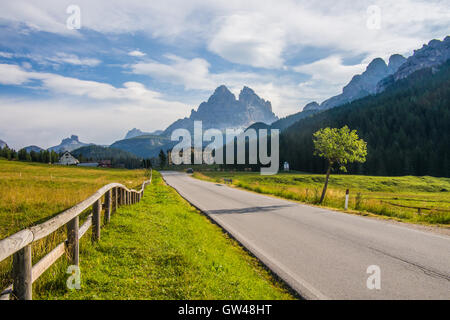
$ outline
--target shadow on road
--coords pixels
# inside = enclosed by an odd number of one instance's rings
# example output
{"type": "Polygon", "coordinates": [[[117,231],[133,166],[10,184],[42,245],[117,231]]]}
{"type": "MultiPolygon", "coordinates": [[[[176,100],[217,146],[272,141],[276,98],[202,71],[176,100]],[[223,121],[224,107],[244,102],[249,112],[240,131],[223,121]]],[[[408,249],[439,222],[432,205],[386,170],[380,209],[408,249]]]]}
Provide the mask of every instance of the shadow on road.
{"type": "Polygon", "coordinates": [[[251,207],[230,209],[210,210],[209,209],[208,213],[213,214],[244,214],[249,213],[266,212],[273,211],[277,210],[281,208],[292,207],[292,205],[272,205],[274,206],[255,207],[251,207]]]}

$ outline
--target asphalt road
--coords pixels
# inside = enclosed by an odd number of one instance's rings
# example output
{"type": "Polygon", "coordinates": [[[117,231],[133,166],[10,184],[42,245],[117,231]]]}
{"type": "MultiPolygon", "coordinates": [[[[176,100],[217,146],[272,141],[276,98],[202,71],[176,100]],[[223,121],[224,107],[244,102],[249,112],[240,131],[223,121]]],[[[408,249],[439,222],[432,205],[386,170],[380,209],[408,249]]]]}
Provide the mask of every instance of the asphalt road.
{"type": "MultiPolygon", "coordinates": [[[[185,199],[204,212],[231,234],[303,297],[307,299],[450,299],[450,237],[420,230],[395,223],[322,209],[241,190],[223,185],[197,180],[183,173],[163,172],[164,180],[179,192],[185,199]],[[368,289],[367,280],[373,273],[367,273],[368,266],[379,266],[380,289],[368,289]]],[[[371,277],[370,285],[376,283],[371,277]]]]}

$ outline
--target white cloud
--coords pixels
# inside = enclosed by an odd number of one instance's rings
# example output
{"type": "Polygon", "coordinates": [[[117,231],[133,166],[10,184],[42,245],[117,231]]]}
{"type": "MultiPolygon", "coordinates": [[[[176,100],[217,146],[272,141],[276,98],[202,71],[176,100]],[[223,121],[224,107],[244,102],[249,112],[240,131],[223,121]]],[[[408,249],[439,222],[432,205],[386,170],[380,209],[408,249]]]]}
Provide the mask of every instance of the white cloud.
{"type": "Polygon", "coordinates": [[[57,53],[56,56],[50,57],[45,57],[44,59],[54,63],[61,64],[65,63],[75,65],[84,66],[88,66],[93,67],[98,65],[102,62],[100,60],[93,58],[81,58],[74,54],[61,53],[57,53]]]}
{"type": "MultiPolygon", "coordinates": [[[[217,73],[213,63],[219,59],[206,59],[207,54],[192,60],[169,54],[165,63],[150,60],[140,50],[126,51],[130,56],[142,58],[141,62],[130,66],[130,70],[136,74],[149,76],[159,81],[203,91],[199,98],[207,97],[217,85],[227,84],[236,94],[244,84],[254,88],[259,95],[272,101],[275,111],[281,116],[298,111],[306,103],[313,100],[321,101],[340,92],[345,83],[375,57],[385,58],[394,53],[407,54],[431,39],[447,35],[450,25],[450,8],[447,1],[431,0],[345,0],[301,1],[219,0],[215,1],[191,0],[142,1],[138,0],[76,0],[81,9],[82,31],[90,30],[107,35],[110,40],[117,34],[133,37],[136,33],[147,35],[177,52],[188,51],[190,55],[207,50],[231,62],[257,68],[248,68],[248,72],[229,71],[217,73]],[[378,5],[381,9],[381,30],[369,30],[366,26],[368,5],[378,5]],[[327,58],[304,65],[303,54],[308,55],[308,62],[315,50],[328,54],[327,58]],[[351,66],[342,63],[356,57],[362,60],[351,66]],[[300,83],[301,73],[311,76],[308,81],[300,83]],[[291,75],[292,70],[298,72],[298,79],[291,75]]],[[[136,82],[125,82],[121,88],[95,81],[88,81],[46,73],[38,73],[12,65],[0,65],[0,84],[13,85],[29,85],[33,80],[59,97],[65,95],[89,100],[94,117],[97,104],[110,103],[115,110],[136,110],[130,108],[144,108],[143,115],[147,116],[146,105],[157,110],[155,117],[164,124],[186,114],[187,106],[183,104],[172,105],[159,94],[136,82]],[[159,114],[165,112],[166,118],[159,118],[159,114]]],[[[85,33],[66,29],[66,8],[68,3],[64,1],[44,0],[39,1],[15,0],[2,3],[0,21],[14,30],[32,35],[32,30],[46,31],[64,36],[85,37],[85,33]]],[[[80,57],[71,53],[55,53],[54,55],[21,57],[57,67],[62,64],[81,66],[98,66],[102,61],[91,57],[80,57]]],[[[78,108],[75,103],[65,101],[66,110],[78,108]]],[[[51,108],[41,104],[36,105],[46,110],[51,119],[51,108]]],[[[2,52],[0,58],[12,58],[11,54],[2,52]]],[[[143,129],[161,128],[141,125],[143,129]]]]}
{"type": "Polygon", "coordinates": [[[294,71],[305,74],[310,75],[313,80],[320,80],[325,81],[332,85],[338,85],[342,86],[348,83],[354,75],[362,73],[366,69],[366,64],[348,65],[344,65],[341,57],[333,55],[324,59],[318,60],[312,63],[308,64],[300,65],[292,68],[294,71]]]}
{"type": "Polygon", "coordinates": [[[190,60],[173,55],[165,56],[169,59],[169,63],[165,64],[153,61],[149,62],[141,62],[130,66],[133,73],[147,75],[159,80],[160,81],[169,82],[175,84],[182,85],[187,89],[198,89],[207,90],[212,88],[215,84],[209,78],[209,69],[210,65],[205,59],[197,58],[190,60]]]}
{"type": "Polygon", "coordinates": [[[0,78],[0,84],[7,85],[21,85],[31,80],[30,76],[28,72],[23,70],[23,69],[16,65],[4,64],[0,64],[0,74],[2,75],[0,78]]]}
{"type": "Polygon", "coordinates": [[[165,128],[172,122],[172,116],[182,117],[186,114],[187,106],[180,103],[164,101],[156,99],[145,103],[139,103],[127,101],[109,101],[85,100],[79,101],[62,97],[42,100],[38,99],[10,99],[0,96],[0,102],[2,113],[2,126],[0,130],[1,139],[7,141],[11,147],[18,149],[31,144],[46,148],[59,144],[62,138],[75,134],[79,135],[81,141],[108,145],[122,138],[130,128],[136,127],[148,131],[165,128]],[[20,130],[17,130],[17,123],[20,123],[20,130]]]}
{"type": "Polygon", "coordinates": [[[147,55],[139,50],[133,50],[135,51],[131,51],[127,54],[130,56],[137,57],[143,57],[147,55]]]}
{"type": "Polygon", "coordinates": [[[0,84],[11,85],[23,85],[33,80],[37,80],[41,82],[41,88],[48,90],[55,94],[68,95],[83,97],[99,100],[126,100],[144,103],[152,103],[161,98],[161,94],[157,92],[147,89],[143,84],[136,82],[125,82],[122,88],[118,88],[106,83],[94,81],[82,80],[75,78],[62,76],[57,74],[40,72],[26,71],[17,65],[5,64],[0,64],[0,72],[3,76],[0,79],[0,84]]]}
{"type": "MultiPolygon", "coordinates": [[[[343,0],[338,2],[331,0],[317,2],[288,0],[280,1],[267,1],[251,0],[243,2],[236,0],[220,0],[208,2],[197,0],[186,1],[182,0],[152,1],[130,0],[126,1],[116,0],[77,0],[81,10],[82,27],[103,33],[116,34],[143,32],[151,36],[173,44],[177,43],[182,47],[188,43],[198,43],[225,58],[237,63],[271,68],[282,66],[285,54],[296,47],[314,47],[331,48],[354,54],[363,54],[380,56],[386,58],[387,54],[409,52],[437,35],[445,36],[449,29],[450,11],[447,1],[431,0],[399,0],[394,2],[389,0],[343,0]],[[372,4],[381,7],[381,30],[370,30],[366,28],[367,16],[367,8],[372,4]]],[[[0,13],[0,19],[27,25],[28,28],[67,35],[75,33],[64,26],[68,17],[65,11],[67,3],[62,1],[42,0],[38,3],[24,0],[17,0],[3,3],[0,13]]]]}
{"type": "Polygon", "coordinates": [[[250,14],[240,14],[232,15],[220,20],[218,32],[213,36],[208,48],[213,52],[232,62],[250,65],[255,67],[278,68],[284,64],[281,55],[286,45],[285,40],[285,31],[282,26],[278,21],[274,21],[264,15],[256,13],[250,14]]]}
{"type": "Polygon", "coordinates": [[[12,53],[4,52],[0,52],[0,57],[10,59],[14,56],[13,55],[12,53]]]}
{"type": "MultiPolygon", "coordinates": [[[[0,102],[3,122],[1,132],[9,142],[16,138],[20,141],[28,141],[22,136],[31,131],[35,133],[29,136],[27,140],[34,139],[36,134],[42,130],[46,132],[60,132],[68,129],[55,128],[55,123],[70,123],[69,129],[74,132],[83,132],[87,130],[92,134],[91,139],[94,140],[95,132],[99,132],[98,136],[103,137],[100,143],[111,143],[105,137],[117,137],[118,129],[121,134],[131,127],[136,127],[152,129],[161,129],[169,125],[174,117],[183,117],[190,108],[186,104],[174,101],[165,100],[160,93],[147,89],[143,84],[136,82],[126,82],[120,89],[109,84],[61,76],[56,74],[26,71],[16,65],[0,64],[0,83],[7,85],[24,85],[32,81],[39,81],[41,89],[49,90],[53,97],[42,102],[26,97],[19,99],[4,99],[0,102]],[[20,134],[17,134],[17,125],[20,121],[22,125],[20,134]]],[[[49,142],[41,142],[42,145],[49,142]]]]}

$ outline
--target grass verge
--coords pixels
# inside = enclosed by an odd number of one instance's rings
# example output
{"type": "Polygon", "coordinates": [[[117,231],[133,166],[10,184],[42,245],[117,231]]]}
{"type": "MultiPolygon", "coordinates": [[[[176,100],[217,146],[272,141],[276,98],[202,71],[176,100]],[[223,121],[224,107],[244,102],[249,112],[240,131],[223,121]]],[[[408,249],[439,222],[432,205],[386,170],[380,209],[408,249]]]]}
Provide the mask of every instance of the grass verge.
{"type": "MultiPolygon", "coordinates": [[[[439,211],[434,208],[450,210],[450,178],[444,178],[407,176],[403,177],[385,177],[346,175],[332,175],[330,179],[329,187],[323,206],[343,210],[346,188],[350,189],[349,212],[361,214],[372,214],[401,221],[423,224],[432,224],[447,227],[450,223],[450,212],[439,211]],[[418,214],[417,209],[410,209],[393,206],[389,203],[413,207],[422,207],[431,209],[418,214]]],[[[318,204],[325,179],[324,175],[288,173],[283,173],[273,176],[262,176],[257,173],[239,172],[218,172],[208,171],[194,173],[195,178],[218,183],[223,183],[224,178],[233,179],[232,184],[237,187],[258,193],[265,194],[314,205],[318,204]]]]}
{"type": "Polygon", "coordinates": [[[184,200],[171,188],[164,184],[159,174],[154,172],[152,185],[148,186],[141,202],[133,206],[120,208],[106,228],[102,229],[102,237],[99,243],[91,244],[88,235],[82,239],[80,263],[82,284],[82,290],[68,291],[65,284],[67,277],[60,266],[49,272],[50,276],[37,284],[35,297],[42,299],[292,299],[291,294],[264,269],[256,258],[252,257],[235,241],[222,232],[220,228],[212,223],[184,200]]]}

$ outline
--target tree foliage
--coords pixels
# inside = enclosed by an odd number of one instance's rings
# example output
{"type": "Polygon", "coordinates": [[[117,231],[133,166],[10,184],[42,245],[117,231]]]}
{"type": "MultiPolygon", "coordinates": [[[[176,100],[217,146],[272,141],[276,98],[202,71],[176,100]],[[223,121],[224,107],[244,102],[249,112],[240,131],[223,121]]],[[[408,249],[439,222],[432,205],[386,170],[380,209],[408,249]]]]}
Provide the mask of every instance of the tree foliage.
{"type": "Polygon", "coordinates": [[[367,149],[367,145],[365,141],[359,138],[356,130],[350,131],[347,125],[340,129],[334,128],[325,128],[318,131],[313,135],[313,141],[315,148],[314,154],[327,160],[330,166],[338,165],[340,169],[345,172],[347,171],[346,166],[349,163],[358,162],[362,163],[366,161],[367,149]]]}
{"type": "Polygon", "coordinates": [[[351,131],[346,125],[340,129],[334,128],[328,128],[321,129],[314,133],[313,140],[315,150],[314,154],[327,160],[328,166],[326,174],[326,178],[320,201],[321,204],[325,197],[329,180],[329,177],[333,166],[338,165],[341,170],[346,172],[347,171],[346,167],[348,163],[358,162],[362,163],[366,161],[367,149],[367,145],[365,141],[359,138],[356,130],[351,131]]]}

